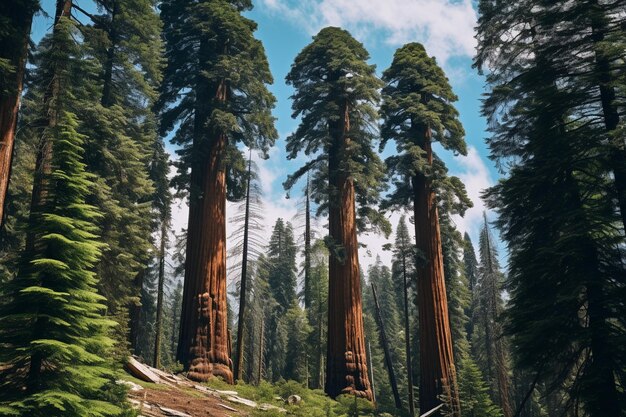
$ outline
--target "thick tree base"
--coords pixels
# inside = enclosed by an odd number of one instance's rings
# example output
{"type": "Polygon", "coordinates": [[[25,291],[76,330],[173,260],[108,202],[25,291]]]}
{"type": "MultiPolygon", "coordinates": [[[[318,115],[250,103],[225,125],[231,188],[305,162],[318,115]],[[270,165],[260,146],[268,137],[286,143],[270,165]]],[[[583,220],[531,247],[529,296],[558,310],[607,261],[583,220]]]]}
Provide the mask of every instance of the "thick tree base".
{"type": "Polygon", "coordinates": [[[373,395],[368,378],[368,370],[365,364],[367,363],[365,354],[353,354],[353,352],[345,352],[344,358],[336,358],[334,361],[329,358],[329,372],[325,392],[332,398],[342,395],[348,395],[373,401],[373,395]]]}
{"type": "Polygon", "coordinates": [[[213,306],[218,303],[207,292],[197,297],[199,320],[199,325],[197,329],[195,339],[190,351],[190,362],[187,377],[192,380],[198,382],[207,382],[211,377],[216,376],[223,378],[228,384],[234,384],[234,379],[232,369],[232,362],[227,353],[227,345],[218,344],[218,341],[223,341],[224,337],[215,337],[219,335],[210,333],[209,323],[213,317],[219,321],[221,314],[220,310],[214,311],[213,306]]]}

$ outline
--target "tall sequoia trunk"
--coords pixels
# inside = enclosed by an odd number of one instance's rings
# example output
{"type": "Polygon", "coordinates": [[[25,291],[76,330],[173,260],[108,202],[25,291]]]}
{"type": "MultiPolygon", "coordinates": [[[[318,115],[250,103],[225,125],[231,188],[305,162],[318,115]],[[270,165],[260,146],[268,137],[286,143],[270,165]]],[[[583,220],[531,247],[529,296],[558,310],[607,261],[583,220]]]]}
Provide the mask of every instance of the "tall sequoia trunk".
{"type": "Polygon", "coordinates": [[[154,349],[153,367],[160,368],[161,364],[160,360],[162,339],[163,315],[163,302],[164,292],[165,270],[166,241],[167,239],[168,223],[166,219],[162,219],[161,228],[161,232],[159,254],[159,267],[157,291],[156,324],[155,342],[154,349]]]}
{"type": "MultiPolygon", "coordinates": [[[[194,137],[194,160],[191,173],[188,229],[184,285],[179,344],[176,358],[184,365],[190,379],[198,381],[206,381],[212,376],[221,376],[228,383],[233,383],[232,362],[229,356],[228,345],[226,275],[226,175],[223,163],[226,149],[227,137],[221,133],[208,140],[203,140],[206,128],[205,124],[210,110],[207,102],[198,102],[195,116],[194,137]]],[[[225,102],[227,98],[227,84],[223,81],[218,85],[214,100],[225,102]]],[[[199,75],[198,88],[198,97],[208,97],[204,93],[209,92],[205,82],[199,75]]],[[[200,45],[201,53],[207,49],[206,45],[200,45]]]]}
{"type": "MultiPolygon", "coordinates": [[[[449,320],[443,265],[443,260],[437,204],[434,191],[431,187],[430,181],[424,175],[416,175],[413,179],[415,231],[417,247],[424,257],[425,261],[417,266],[417,284],[420,346],[420,410],[422,414],[431,410],[441,403],[439,396],[445,394],[455,417],[460,417],[460,409],[449,320]]],[[[428,161],[432,166],[433,158],[430,129],[426,128],[422,133],[423,147],[427,154],[428,161]]]]}
{"type": "Polygon", "coordinates": [[[353,178],[344,169],[350,142],[347,133],[350,128],[349,110],[348,105],[344,103],[341,120],[331,130],[335,137],[333,145],[329,151],[329,183],[330,187],[329,210],[329,232],[333,246],[329,262],[329,294],[328,329],[326,393],[333,398],[341,394],[348,394],[372,400],[372,393],[368,376],[363,324],[355,208],[355,192],[353,178]]]}
{"type": "Polygon", "coordinates": [[[14,72],[0,84],[0,230],[4,222],[6,198],[11,172],[16,127],[28,51],[30,31],[33,17],[36,8],[34,0],[32,5],[28,2],[20,2],[19,5],[3,6],[4,11],[10,18],[11,23],[16,29],[12,36],[5,36],[0,43],[0,58],[5,59],[13,66],[14,72]]]}
{"type": "Polygon", "coordinates": [[[236,357],[236,361],[234,367],[234,376],[236,380],[242,380],[243,366],[244,334],[244,326],[246,315],[247,293],[247,275],[248,253],[249,226],[250,206],[250,201],[251,167],[251,153],[250,155],[248,165],[245,213],[244,222],[244,229],[240,286],[240,293],[238,319],[236,357]]]}

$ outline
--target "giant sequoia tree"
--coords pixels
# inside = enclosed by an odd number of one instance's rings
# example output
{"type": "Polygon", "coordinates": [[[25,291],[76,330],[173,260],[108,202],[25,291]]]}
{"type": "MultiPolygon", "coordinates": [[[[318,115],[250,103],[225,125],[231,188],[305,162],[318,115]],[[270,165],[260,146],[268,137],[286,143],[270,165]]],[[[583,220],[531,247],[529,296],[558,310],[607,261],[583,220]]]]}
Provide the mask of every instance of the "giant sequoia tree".
{"type": "Polygon", "coordinates": [[[436,140],[445,148],[461,154],[466,154],[463,129],[458,119],[458,113],[452,105],[456,99],[443,72],[420,44],[410,43],[399,49],[395,54],[391,67],[384,72],[383,79],[386,83],[383,93],[382,117],[384,121],[382,129],[382,148],[390,140],[395,140],[398,150],[397,154],[388,158],[387,162],[395,188],[386,204],[390,206],[413,206],[414,212],[417,248],[422,259],[417,266],[417,290],[420,328],[420,413],[428,412],[440,403],[439,396],[446,392],[452,405],[454,415],[459,415],[458,397],[443,266],[443,258],[438,209],[439,202],[445,200],[450,210],[462,211],[469,204],[463,186],[457,178],[447,176],[443,162],[433,154],[432,145],[436,140]]]}
{"type": "Polygon", "coordinates": [[[167,62],[160,103],[163,135],[176,128],[172,142],[180,146],[179,175],[176,182],[180,189],[189,191],[189,214],[183,307],[177,357],[193,379],[203,381],[216,374],[231,382],[233,378],[228,350],[226,289],[226,198],[242,197],[246,175],[245,158],[236,146],[241,143],[250,148],[259,148],[264,155],[277,137],[270,112],[275,99],[265,86],[272,81],[262,44],[252,36],[257,24],[241,15],[252,7],[251,1],[205,0],[168,0],[161,3],[167,62]]]}
{"type": "Polygon", "coordinates": [[[378,101],[380,82],[374,74],[374,67],[365,63],[369,56],[364,47],[347,32],[338,28],[329,27],[322,30],[298,55],[287,77],[287,82],[295,88],[293,107],[293,117],[301,117],[300,125],[287,141],[288,157],[293,160],[301,150],[312,159],[290,177],[284,185],[289,190],[300,177],[311,171],[311,196],[322,212],[327,212],[329,217],[329,236],[326,242],[330,250],[329,275],[329,320],[326,391],[332,398],[345,392],[372,400],[372,393],[368,377],[363,328],[357,234],[357,227],[365,227],[368,218],[376,223],[380,219],[369,205],[377,199],[382,168],[380,160],[372,148],[376,118],[375,105],[378,101]]]}
{"type": "Polygon", "coordinates": [[[489,202],[501,214],[498,224],[510,249],[508,288],[510,295],[507,330],[511,334],[514,358],[519,367],[532,373],[535,383],[544,384],[549,393],[562,392],[553,407],[562,412],[581,410],[588,416],[624,415],[624,396],[623,387],[626,353],[623,342],[626,333],[623,319],[626,315],[622,296],[626,283],[622,250],[624,239],[620,212],[618,167],[614,166],[616,150],[622,145],[609,139],[604,122],[610,108],[619,103],[618,97],[605,103],[602,93],[618,85],[601,81],[623,72],[623,48],[613,48],[604,42],[594,43],[597,19],[608,21],[613,36],[623,32],[623,2],[572,2],[525,1],[506,4],[482,0],[477,66],[490,68],[488,81],[494,89],[484,103],[483,111],[489,119],[492,133],[489,143],[493,158],[508,165],[507,178],[488,192],[489,202]],[[615,71],[602,71],[598,53],[615,53],[609,63],[615,71]],[[510,28],[517,28],[515,36],[511,36],[510,28]]]}
{"type": "Polygon", "coordinates": [[[0,228],[3,224],[5,202],[13,157],[14,141],[17,122],[17,117],[23,85],[29,42],[29,37],[33,15],[39,7],[39,0],[21,0],[10,2],[3,2],[0,6],[0,53],[0,228]]]}

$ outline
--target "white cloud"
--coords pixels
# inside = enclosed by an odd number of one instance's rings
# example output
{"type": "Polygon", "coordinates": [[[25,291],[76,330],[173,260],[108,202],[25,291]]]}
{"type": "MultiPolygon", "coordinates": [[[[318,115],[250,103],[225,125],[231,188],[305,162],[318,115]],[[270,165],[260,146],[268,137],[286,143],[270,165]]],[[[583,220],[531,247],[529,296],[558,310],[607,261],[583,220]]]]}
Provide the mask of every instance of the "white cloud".
{"type": "Polygon", "coordinates": [[[452,175],[458,176],[465,185],[468,194],[474,205],[471,209],[467,210],[464,217],[456,216],[453,218],[458,230],[462,233],[469,233],[475,243],[477,242],[478,230],[482,224],[483,214],[486,208],[481,196],[482,191],[491,186],[494,182],[487,167],[475,147],[469,147],[467,157],[460,156],[455,159],[462,168],[460,172],[451,172],[452,175]]]}
{"type": "Polygon", "coordinates": [[[418,41],[424,43],[428,51],[444,63],[452,56],[473,56],[475,47],[474,28],[477,18],[476,11],[472,8],[472,0],[285,0],[261,0],[260,10],[280,16],[305,30],[310,34],[315,34],[322,28],[328,26],[340,26],[352,31],[356,37],[362,40],[369,39],[373,34],[382,35],[385,43],[394,46],[398,46],[410,41],[418,41]]]}

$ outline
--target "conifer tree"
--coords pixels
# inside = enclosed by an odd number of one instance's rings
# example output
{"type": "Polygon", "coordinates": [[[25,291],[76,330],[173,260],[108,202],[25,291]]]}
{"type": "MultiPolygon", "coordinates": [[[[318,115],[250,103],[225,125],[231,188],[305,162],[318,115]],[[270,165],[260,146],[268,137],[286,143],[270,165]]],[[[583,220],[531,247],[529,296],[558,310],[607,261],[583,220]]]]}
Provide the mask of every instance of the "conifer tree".
{"type": "MultiPolygon", "coordinates": [[[[379,256],[376,261],[368,270],[368,281],[370,285],[374,285],[376,289],[378,302],[380,309],[380,313],[383,323],[377,320],[378,330],[377,334],[381,348],[383,347],[382,336],[382,326],[384,326],[385,336],[387,340],[391,362],[396,381],[393,381],[402,389],[398,389],[404,399],[401,406],[405,407],[406,398],[409,397],[406,389],[407,385],[407,371],[403,360],[406,356],[403,346],[404,336],[403,331],[402,308],[403,304],[396,304],[394,286],[392,282],[391,272],[387,266],[383,265],[379,256]]],[[[372,314],[376,317],[378,316],[376,310],[372,310],[372,314]]],[[[387,368],[387,364],[385,360],[385,368],[387,368]]]]}
{"type": "Polygon", "coordinates": [[[21,0],[12,2],[3,2],[0,6],[0,57],[0,230],[4,224],[5,212],[5,200],[7,193],[13,160],[14,144],[18,112],[22,91],[30,38],[30,33],[33,16],[39,8],[39,0],[21,0]]]}
{"type": "Polygon", "coordinates": [[[179,336],[180,314],[182,306],[182,298],[183,286],[181,281],[178,281],[176,286],[171,297],[170,312],[170,321],[172,329],[171,328],[170,337],[171,337],[169,342],[170,346],[170,350],[172,353],[173,360],[175,358],[177,345],[179,336]]]}
{"type": "Polygon", "coordinates": [[[325,390],[333,398],[345,392],[372,400],[371,388],[368,377],[363,328],[357,234],[357,228],[363,230],[368,224],[383,228],[388,235],[389,226],[381,215],[370,206],[378,197],[383,166],[372,147],[377,117],[374,106],[378,103],[380,82],[375,75],[374,67],[365,63],[370,54],[348,32],[337,28],[329,27],[320,31],[298,55],[286,79],[295,89],[293,100],[293,117],[301,116],[301,124],[287,140],[288,159],[294,159],[301,151],[312,158],[288,178],[284,185],[288,191],[303,174],[311,172],[311,197],[318,206],[318,213],[329,213],[329,236],[326,241],[330,251],[329,270],[329,318],[326,384],[325,390]]]}
{"type": "Polygon", "coordinates": [[[477,328],[474,344],[483,369],[483,373],[487,380],[493,400],[501,406],[505,417],[512,417],[512,412],[510,401],[510,397],[507,353],[501,324],[503,307],[502,292],[503,275],[500,271],[496,248],[487,223],[486,214],[484,214],[484,223],[480,236],[479,246],[481,259],[478,269],[478,279],[476,287],[476,306],[478,310],[475,322],[477,328]]]}
{"type": "Polygon", "coordinates": [[[308,320],[313,330],[310,335],[310,357],[314,359],[310,361],[309,367],[311,378],[311,387],[322,389],[324,384],[326,346],[327,340],[326,336],[328,315],[328,251],[323,240],[319,239],[314,241],[311,247],[310,282],[310,299],[308,320]]]}
{"type": "Polygon", "coordinates": [[[416,258],[415,247],[411,241],[406,223],[405,216],[402,216],[397,226],[393,257],[393,279],[396,292],[396,303],[403,306],[403,312],[405,347],[406,368],[409,412],[409,416],[414,416],[415,412],[412,363],[411,347],[411,331],[410,320],[411,316],[410,311],[411,307],[409,301],[410,286],[411,282],[415,280],[415,262],[416,258]]]}
{"type": "Polygon", "coordinates": [[[244,157],[237,146],[241,144],[261,151],[264,157],[277,136],[270,111],[276,101],[265,85],[273,82],[261,42],[252,37],[257,24],[241,14],[252,7],[251,1],[207,0],[166,0],[160,6],[164,27],[167,63],[159,106],[161,110],[161,130],[164,135],[176,128],[172,142],[180,146],[179,175],[176,181],[179,189],[188,192],[190,206],[180,341],[177,356],[193,380],[205,381],[213,374],[233,383],[233,376],[228,351],[226,273],[226,198],[237,199],[243,196],[246,167],[244,157]]]}
{"type": "MultiPolygon", "coordinates": [[[[572,13],[596,5],[591,9],[621,8],[620,2],[517,2],[506,5],[483,0],[480,4],[479,45],[476,66],[490,69],[488,80],[493,90],[484,103],[483,111],[489,119],[492,133],[489,143],[493,158],[509,164],[508,177],[487,193],[490,206],[498,209],[498,224],[510,249],[508,284],[510,298],[506,331],[511,334],[514,357],[518,367],[533,374],[529,393],[537,386],[546,386],[547,395],[557,392],[565,393],[559,406],[564,411],[583,410],[587,416],[624,415],[624,397],[619,381],[624,381],[624,326],[617,324],[625,314],[620,294],[625,286],[623,255],[618,248],[623,239],[616,201],[616,178],[611,153],[598,126],[601,94],[598,88],[590,88],[586,81],[598,81],[600,73],[594,71],[595,54],[587,41],[594,37],[589,13],[572,13]],[[516,37],[503,36],[512,27],[523,28],[516,37]]],[[[614,13],[612,19],[623,19],[622,13],[614,13]]],[[[618,24],[614,26],[616,33],[624,29],[618,24]]]]}
{"type": "Polygon", "coordinates": [[[463,417],[503,417],[502,412],[492,401],[489,395],[489,389],[483,378],[479,367],[470,357],[466,356],[459,361],[459,391],[463,417]]]}
{"type": "Polygon", "coordinates": [[[283,313],[293,305],[297,303],[296,289],[297,281],[296,256],[297,252],[292,225],[288,222],[285,223],[283,219],[279,218],[276,222],[268,245],[267,260],[269,264],[269,272],[268,281],[270,292],[278,304],[279,311],[283,313]]]}
{"type": "Polygon", "coordinates": [[[165,328],[165,318],[164,316],[165,304],[164,298],[165,294],[165,271],[168,241],[168,236],[170,231],[171,215],[172,195],[169,186],[169,160],[167,152],[165,150],[163,141],[159,139],[154,142],[153,149],[153,153],[149,167],[149,176],[154,186],[154,192],[152,200],[152,208],[155,213],[159,230],[159,248],[157,252],[158,263],[159,267],[158,272],[157,295],[155,333],[155,340],[153,366],[159,369],[161,357],[161,349],[165,342],[162,336],[165,328]]]}
{"type": "Polygon", "coordinates": [[[239,286],[238,296],[239,305],[236,340],[236,351],[234,361],[234,376],[237,381],[243,378],[245,345],[253,342],[245,339],[252,337],[250,323],[252,316],[248,310],[248,302],[252,299],[254,291],[253,280],[253,264],[261,253],[261,247],[264,243],[261,234],[263,230],[263,206],[261,196],[261,189],[258,183],[257,167],[252,160],[252,155],[250,151],[248,162],[245,198],[239,203],[238,212],[229,221],[238,228],[232,233],[231,238],[235,242],[229,251],[232,258],[242,260],[232,264],[234,278],[239,286]]]}
{"type": "Polygon", "coordinates": [[[475,303],[475,289],[477,281],[477,273],[478,263],[471,238],[466,231],[463,238],[463,271],[468,283],[469,295],[470,298],[469,307],[466,312],[469,319],[467,327],[467,337],[471,342],[474,329],[475,303]]]}
{"type": "Polygon", "coordinates": [[[163,152],[156,154],[154,149],[160,144],[153,107],[161,79],[162,59],[161,24],[152,0],[96,0],[100,14],[93,15],[83,9],[80,4],[75,4],[73,13],[79,17],[87,16],[92,23],[82,29],[85,34],[85,47],[97,62],[96,75],[92,81],[97,87],[97,102],[81,111],[80,118],[86,121],[84,130],[90,140],[85,145],[87,169],[97,175],[98,191],[91,200],[103,214],[101,221],[102,240],[109,245],[97,267],[100,278],[100,290],[108,299],[108,313],[120,323],[116,332],[118,356],[127,355],[127,341],[132,349],[137,349],[136,344],[142,300],[140,296],[147,269],[160,245],[150,237],[160,235],[162,222],[154,219],[156,200],[164,197],[157,195],[152,171],[155,157],[165,158],[163,152]]]}
{"type": "Polygon", "coordinates": [[[413,42],[396,51],[391,67],[384,72],[383,104],[381,110],[383,121],[381,150],[390,139],[397,143],[398,154],[390,157],[386,161],[395,190],[390,195],[386,206],[413,207],[417,248],[423,260],[417,264],[418,283],[417,288],[420,328],[420,412],[426,413],[439,405],[443,386],[450,386],[448,403],[452,404],[454,414],[459,415],[458,396],[446,294],[438,204],[445,201],[450,209],[462,212],[470,204],[461,181],[454,177],[448,177],[442,161],[433,155],[432,144],[436,140],[445,148],[461,154],[466,154],[466,146],[463,139],[464,131],[458,119],[458,113],[451,103],[457,99],[453,93],[446,77],[433,58],[428,57],[422,45],[413,42]]]}
{"type": "MultiPolygon", "coordinates": [[[[289,330],[286,315],[289,310],[297,306],[296,286],[297,282],[296,256],[297,252],[293,231],[291,224],[280,218],[275,222],[265,259],[266,276],[268,297],[265,301],[266,322],[265,345],[265,363],[268,379],[275,381],[285,376],[285,371],[288,360],[294,361],[299,359],[288,357],[289,330]]],[[[298,352],[290,352],[301,357],[302,362],[306,356],[306,350],[298,352]]]]}
{"type": "MultiPolygon", "coordinates": [[[[44,208],[33,220],[37,238],[33,250],[24,253],[23,263],[17,278],[10,283],[9,300],[1,307],[0,360],[5,365],[0,380],[0,414],[24,416],[113,416],[122,414],[121,397],[114,401],[107,394],[116,380],[105,355],[113,343],[108,334],[111,323],[102,316],[105,299],[96,293],[97,277],[91,270],[98,259],[102,245],[98,243],[96,221],[99,213],[85,201],[93,186],[93,177],[87,174],[82,159],[84,137],[77,133],[78,122],[73,114],[63,111],[58,114],[57,124],[49,133],[53,143],[53,155],[50,178],[46,180],[48,200],[44,208]]],[[[70,25],[67,20],[59,25],[70,25]]]]}

